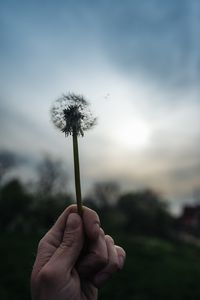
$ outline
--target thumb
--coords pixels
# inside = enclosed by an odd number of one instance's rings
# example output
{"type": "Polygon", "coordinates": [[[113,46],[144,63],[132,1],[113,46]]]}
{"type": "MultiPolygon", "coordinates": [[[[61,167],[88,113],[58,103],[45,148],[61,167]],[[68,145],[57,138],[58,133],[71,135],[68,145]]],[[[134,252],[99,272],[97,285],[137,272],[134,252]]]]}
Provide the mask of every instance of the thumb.
{"type": "Polygon", "coordinates": [[[63,236],[63,239],[59,247],[59,252],[63,252],[61,256],[59,255],[60,260],[62,256],[63,260],[63,263],[67,269],[72,269],[76,263],[77,260],[79,256],[83,246],[83,227],[81,217],[76,213],[72,213],[68,216],[65,229],[63,236]]]}

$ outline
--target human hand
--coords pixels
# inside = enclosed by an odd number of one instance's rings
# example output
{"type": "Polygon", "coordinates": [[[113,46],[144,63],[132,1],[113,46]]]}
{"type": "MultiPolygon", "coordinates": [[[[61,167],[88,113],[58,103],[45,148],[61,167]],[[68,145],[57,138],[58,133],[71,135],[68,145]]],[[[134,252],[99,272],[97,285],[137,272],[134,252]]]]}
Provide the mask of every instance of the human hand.
{"type": "Polygon", "coordinates": [[[71,205],[64,211],[53,226],[41,240],[38,246],[38,250],[31,277],[31,292],[33,300],[97,300],[98,288],[105,284],[111,275],[122,268],[125,260],[125,252],[121,247],[114,245],[114,241],[110,236],[106,235],[100,227],[99,217],[95,212],[88,208],[84,207],[83,212],[83,219],[78,215],[76,205],[71,205]]]}

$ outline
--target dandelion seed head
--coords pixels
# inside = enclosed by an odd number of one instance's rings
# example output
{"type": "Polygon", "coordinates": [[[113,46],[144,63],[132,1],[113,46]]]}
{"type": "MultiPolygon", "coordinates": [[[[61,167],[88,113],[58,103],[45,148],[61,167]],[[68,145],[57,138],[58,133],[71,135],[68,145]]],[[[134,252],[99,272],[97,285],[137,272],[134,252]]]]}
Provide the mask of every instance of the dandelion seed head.
{"type": "Polygon", "coordinates": [[[93,117],[88,107],[89,105],[85,98],[81,95],[77,95],[72,93],[67,93],[69,94],[64,94],[59,98],[55,101],[51,109],[51,119],[54,125],[63,132],[64,132],[66,136],[70,135],[74,133],[78,135],[84,135],[84,131],[88,130],[93,127],[96,123],[96,118],[93,117]]]}

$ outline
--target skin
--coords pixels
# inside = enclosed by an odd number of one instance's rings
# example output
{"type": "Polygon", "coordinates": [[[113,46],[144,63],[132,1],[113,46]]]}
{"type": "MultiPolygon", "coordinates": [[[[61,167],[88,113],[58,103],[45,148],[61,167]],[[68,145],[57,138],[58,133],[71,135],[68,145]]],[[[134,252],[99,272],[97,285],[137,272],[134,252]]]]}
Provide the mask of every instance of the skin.
{"type": "Polygon", "coordinates": [[[104,285],[114,273],[123,268],[125,257],[125,251],[120,247],[115,245],[113,239],[109,235],[105,235],[101,227],[98,215],[91,209],[84,207],[82,219],[78,214],[76,205],[71,205],[65,209],[53,226],[40,241],[38,246],[38,250],[31,277],[31,288],[32,300],[96,300],[98,296],[98,289],[104,285]]]}

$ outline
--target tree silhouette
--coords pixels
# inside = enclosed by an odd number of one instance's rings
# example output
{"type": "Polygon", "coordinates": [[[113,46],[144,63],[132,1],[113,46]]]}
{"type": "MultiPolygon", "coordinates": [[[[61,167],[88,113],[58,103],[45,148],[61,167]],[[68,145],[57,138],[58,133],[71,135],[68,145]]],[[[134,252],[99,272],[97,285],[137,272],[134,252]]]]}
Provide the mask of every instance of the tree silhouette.
{"type": "Polygon", "coordinates": [[[171,224],[171,218],[167,210],[167,206],[165,201],[155,192],[147,188],[146,190],[129,193],[122,195],[119,200],[117,205],[119,210],[124,214],[124,229],[128,232],[133,233],[154,234],[162,236],[167,235],[171,224]]]}
{"type": "Polygon", "coordinates": [[[0,224],[1,230],[3,229],[7,231],[16,231],[18,230],[22,232],[28,231],[29,229],[31,213],[32,198],[25,190],[23,186],[18,179],[13,179],[7,183],[1,188],[0,197],[0,224]]]}
{"type": "Polygon", "coordinates": [[[63,164],[61,160],[55,159],[49,156],[50,155],[45,155],[42,160],[38,165],[37,170],[37,178],[38,176],[36,188],[38,193],[40,197],[52,196],[58,194],[67,194],[67,184],[68,180],[67,179],[67,175],[63,168],[63,164]]]}

